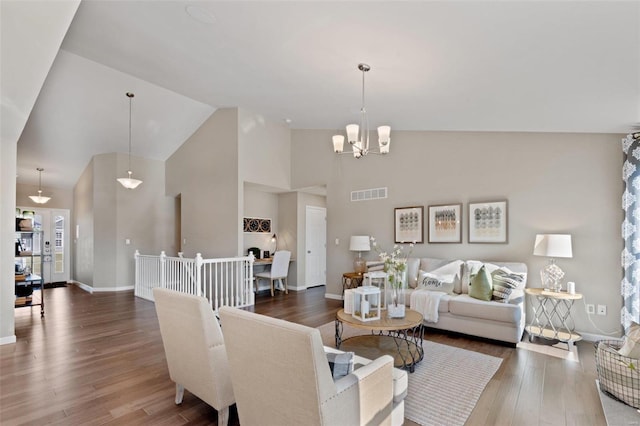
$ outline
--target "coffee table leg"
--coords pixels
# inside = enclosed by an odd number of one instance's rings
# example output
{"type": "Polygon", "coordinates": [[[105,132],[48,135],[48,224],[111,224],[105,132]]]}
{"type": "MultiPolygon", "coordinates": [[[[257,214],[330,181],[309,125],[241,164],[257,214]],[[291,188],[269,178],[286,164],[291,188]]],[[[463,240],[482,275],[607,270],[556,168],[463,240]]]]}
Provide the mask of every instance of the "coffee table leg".
{"type": "Polygon", "coordinates": [[[336,349],[339,349],[342,342],[343,325],[342,322],[337,319],[335,321],[335,343],[336,349]]]}

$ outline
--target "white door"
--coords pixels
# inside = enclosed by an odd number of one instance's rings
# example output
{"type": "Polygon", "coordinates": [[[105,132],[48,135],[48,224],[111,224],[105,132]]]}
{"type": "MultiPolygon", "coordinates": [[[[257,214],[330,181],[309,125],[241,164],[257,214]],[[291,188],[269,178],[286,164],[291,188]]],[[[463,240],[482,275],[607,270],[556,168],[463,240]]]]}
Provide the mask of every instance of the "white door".
{"type": "Polygon", "coordinates": [[[60,282],[65,282],[69,281],[70,275],[70,223],[69,219],[70,215],[70,211],[66,209],[45,209],[26,207],[22,207],[21,210],[35,211],[34,224],[37,228],[42,229],[43,246],[43,264],[38,266],[45,283],[60,282]]]}
{"type": "Polygon", "coordinates": [[[305,237],[306,245],[305,249],[306,253],[305,260],[305,288],[321,285],[326,285],[326,208],[310,206],[306,206],[306,222],[305,237]]]}

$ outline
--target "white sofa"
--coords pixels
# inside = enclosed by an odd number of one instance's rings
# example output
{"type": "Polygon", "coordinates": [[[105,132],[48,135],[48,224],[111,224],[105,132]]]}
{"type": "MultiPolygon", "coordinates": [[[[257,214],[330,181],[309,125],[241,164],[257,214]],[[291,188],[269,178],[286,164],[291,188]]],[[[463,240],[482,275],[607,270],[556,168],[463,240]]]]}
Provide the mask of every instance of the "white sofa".
{"type": "Polygon", "coordinates": [[[419,277],[425,277],[424,272],[434,275],[454,276],[453,291],[441,297],[438,307],[438,322],[424,322],[427,327],[451,331],[484,338],[516,344],[521,340],[525,325],[524,288],[526,287],[527,267],[525,263],[510,262],[449,260],[433,258],[409,258],[407,264],[407,275],[409,294],[406,299],[406,304],[410,306],[410,294],[420,287],[419,277]],[[492,300],[488,301],[479,300],[469,296],[469,285],[473,276],[483,264],[490,274],[499,268],[505,268],[522,276],[523,280],[511,293],[506,302],[492,300]]]}

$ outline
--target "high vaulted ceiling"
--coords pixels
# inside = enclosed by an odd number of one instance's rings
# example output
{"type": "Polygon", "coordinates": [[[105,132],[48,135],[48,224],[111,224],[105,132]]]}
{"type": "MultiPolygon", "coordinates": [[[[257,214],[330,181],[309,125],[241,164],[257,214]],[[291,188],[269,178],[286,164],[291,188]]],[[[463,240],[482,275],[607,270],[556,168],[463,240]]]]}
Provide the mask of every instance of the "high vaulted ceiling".
{"type": "Polygon", "coordinates": [[[356,65],[363,61],[373,68],[366,76],[366,105],[372,127],[386,123],[397,130],[496,131],[626,133],[640,122],[640,2],[441,1],[383,2],[273,1],[82,1],[20,139],[18,146],[18,183],[37,183],[36,167],[45,167],[43,179],[48,186],[72,188],[93,154],[127,151],[129,104],[124,92],[133,91],[133,155],[166,160],[216,108],[240,106],[276,121],[290,120],[289,127],[305,129],[339,129],[356,120],[361,102],[361,74],[356,65]]]}

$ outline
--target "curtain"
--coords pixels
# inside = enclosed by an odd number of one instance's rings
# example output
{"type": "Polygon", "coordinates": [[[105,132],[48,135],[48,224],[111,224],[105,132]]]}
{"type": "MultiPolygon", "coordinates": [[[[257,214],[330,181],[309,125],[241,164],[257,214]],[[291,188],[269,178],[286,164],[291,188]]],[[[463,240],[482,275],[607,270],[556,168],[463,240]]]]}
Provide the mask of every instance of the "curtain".
{"type": "Polygon", "coordinates": [[[640,201],[638,197],[640,193],[640,133],[628,134],[622,141],[622,146],[624,157],[622,176],[624,183],[624,190],[622,198],[622,207],[625,215],[622,227],[622,236],[624,243],[621,259],[622,266],[624,273],[621,288],[623,300],[623,306],[621,314],[621,321],[626,333],[632,321],[640,323],[640,300],[639,296],[640,286],[640,201]]]}

